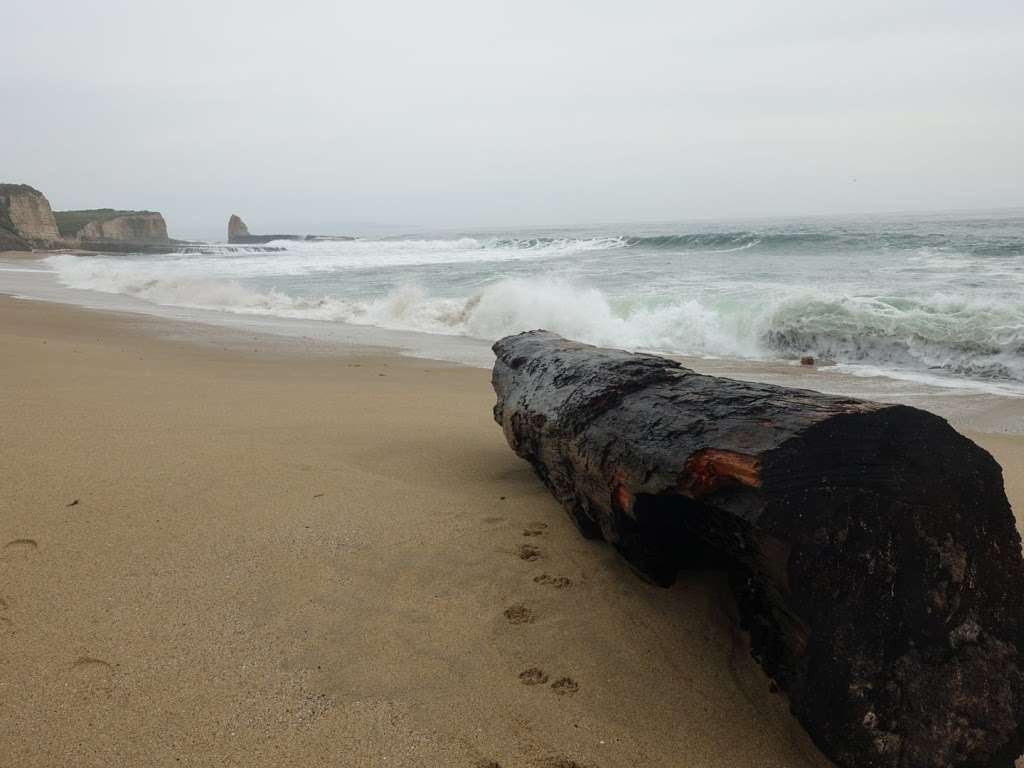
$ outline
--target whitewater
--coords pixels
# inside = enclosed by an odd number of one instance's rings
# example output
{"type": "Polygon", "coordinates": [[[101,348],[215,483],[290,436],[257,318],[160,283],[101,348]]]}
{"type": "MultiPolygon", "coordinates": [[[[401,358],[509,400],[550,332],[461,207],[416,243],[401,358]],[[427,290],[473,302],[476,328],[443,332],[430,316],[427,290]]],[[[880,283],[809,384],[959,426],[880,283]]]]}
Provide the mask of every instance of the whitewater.
{"type": "Polygon", "coordinates": [[[1024,211],[987,213],[677,224],[489,232],[431,233],[349,240],[279,241],[263,247],[193,244],[169,255],[49,256],[44,263],[66,287],[129,296],[156,304],[233,313],[354,324],[490,340],[526,329],[545,328],[590,343],[694,357],[793,362],[806,354],[845,373],[915,378],[953,387],[977,383],[1024,395],[1024,211]]]}

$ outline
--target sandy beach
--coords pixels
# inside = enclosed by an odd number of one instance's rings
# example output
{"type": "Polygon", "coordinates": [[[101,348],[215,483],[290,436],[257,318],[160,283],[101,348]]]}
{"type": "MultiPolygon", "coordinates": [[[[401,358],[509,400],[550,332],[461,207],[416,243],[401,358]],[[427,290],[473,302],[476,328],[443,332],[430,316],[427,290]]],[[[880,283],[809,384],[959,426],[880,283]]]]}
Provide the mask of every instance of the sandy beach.
{"type": "Polygon", "coordinates": [[[206,0],[201,3],[4,3],[0,72],[0,768],[1024,768],[1024,104],[1016,98],[1024,66],[1024,3],[429,3],[246,3],[206,0]]]}
{"type": "MultiPolygon", "coordinates": [[[[166,330],[169,322],[0,297],[0,468],[0,751],[6,765],[302,766],[594,766],[800,766],[826,766],[733,630],[724,586],[715,574],[687,573],[667,591],[640,582],[607,545],[583,540],[525,463],[513,456],[491,418],[489,372],[356,347],[315,354],[267,337],[228,332],[201,345],[181,341],[189,329],[166,330]]],[[[1002,462],[1015,510],[1024,509],[1021,438],[971,434],[1002,462]]]]}

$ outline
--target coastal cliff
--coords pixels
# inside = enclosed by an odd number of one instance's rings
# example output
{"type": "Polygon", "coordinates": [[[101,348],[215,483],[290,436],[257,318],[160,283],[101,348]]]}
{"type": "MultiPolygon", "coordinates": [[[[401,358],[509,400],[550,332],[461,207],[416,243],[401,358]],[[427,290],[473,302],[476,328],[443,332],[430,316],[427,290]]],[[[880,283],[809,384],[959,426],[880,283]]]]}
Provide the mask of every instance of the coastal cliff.
{"type": "Polygon", "coordinates": [[[121,242],[165,244],[170,242],[165,221],[160,213],[149,211],[125,211],[110,209],[94,209],[92,210],[60,211],[55,214],[60,233],[65,239],[92,242],[110,241],[121,242]]]}
{"type": "Polygon", "coordinates": [[[159,212],[107,209],[56,211],[55,216],[61,234],[65,240],[74,242],[78,247],[92,250],[111,251],[162,251],[174,245],[175,241],[169,237],[165,220],[159,212]]]}
{"type": "Polygon", "coordinates": [[[31,250],[32,246],[29,242],[21,238],[6,228],[0,227],[0,252],[7,251],[26,251],[31,250]]]}
{"type": "Polygon", "coordinates": [[[60,235],[53,212],[47,199],[41,192],[30,186],[23,184],[0,184],[0,250],[19,250],[39,246],[46,246],[60,239],[60,235]]]}
{"type": "Polygon", "coordinates": [[[104,209],[53,211],[47,198],[38,190],[27,184],[0,183],[0,251],[29,250],[36,248],[77,248],[102,251],[160,251],[172,249],[177,243],[169,237],[165,220],[159,212],[104,209]]]}

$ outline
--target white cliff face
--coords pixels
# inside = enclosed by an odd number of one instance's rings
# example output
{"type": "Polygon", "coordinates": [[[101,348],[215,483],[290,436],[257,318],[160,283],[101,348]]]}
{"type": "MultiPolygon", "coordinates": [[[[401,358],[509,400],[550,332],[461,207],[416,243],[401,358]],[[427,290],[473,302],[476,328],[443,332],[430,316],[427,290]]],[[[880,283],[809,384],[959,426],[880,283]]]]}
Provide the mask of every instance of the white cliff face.
{"type": "Polygon", "coordinates": [[[0,185],[0,210],[4,211],[14,233],[22,238],[35,242],[47,243],[59,240],[60,236],[54,216],[48,201],[42,193],[26,185],[0,185]]]}
{"type": "Polygon", "coordinates": [[[17,248],[80,245],[84,247],[111,247],[116,244],[163,245],[170,243],[166,223],[160,213],[149,211],[122,211],[107,209],[53,212],[47,199],[41,192],[27,185],[19,184],[0,184],[0,249],[9,250],[17,248]]]}
{"type": "Polygon", "coordinates": [[[169,239],[166,224],[160,213],[132,213],[109,219],[89,222],[78,232],[78,238],[83,241],[120,241],[145,243],[149,242],[162,243],[169,239]]]}

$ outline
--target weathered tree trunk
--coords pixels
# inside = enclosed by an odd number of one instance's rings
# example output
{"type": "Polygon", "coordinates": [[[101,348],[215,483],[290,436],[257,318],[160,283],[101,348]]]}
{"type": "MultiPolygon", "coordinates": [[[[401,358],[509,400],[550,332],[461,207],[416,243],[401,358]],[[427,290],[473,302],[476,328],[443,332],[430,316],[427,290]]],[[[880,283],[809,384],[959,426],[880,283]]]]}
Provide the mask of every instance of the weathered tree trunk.
{"type": "Polygon", "coordinates": [[[530,463],[586,536],[602,537],[617,548],[637,570],[660,584],[670,584],[681,568],[703,567],[716,558],[730,570],[737,602],[757,660],[788,695],[793,712],[826,755],[848,768],[1010,767],[1024,746],[1024,572],[1020,539],[1003,487],[1000,467],[988,453],[952,429],[945,420],[922,410],[701,375],[663,358],[592,347],[537,331],[501,339],[494,347],[495,418],[513,449],[530,463]]]}

